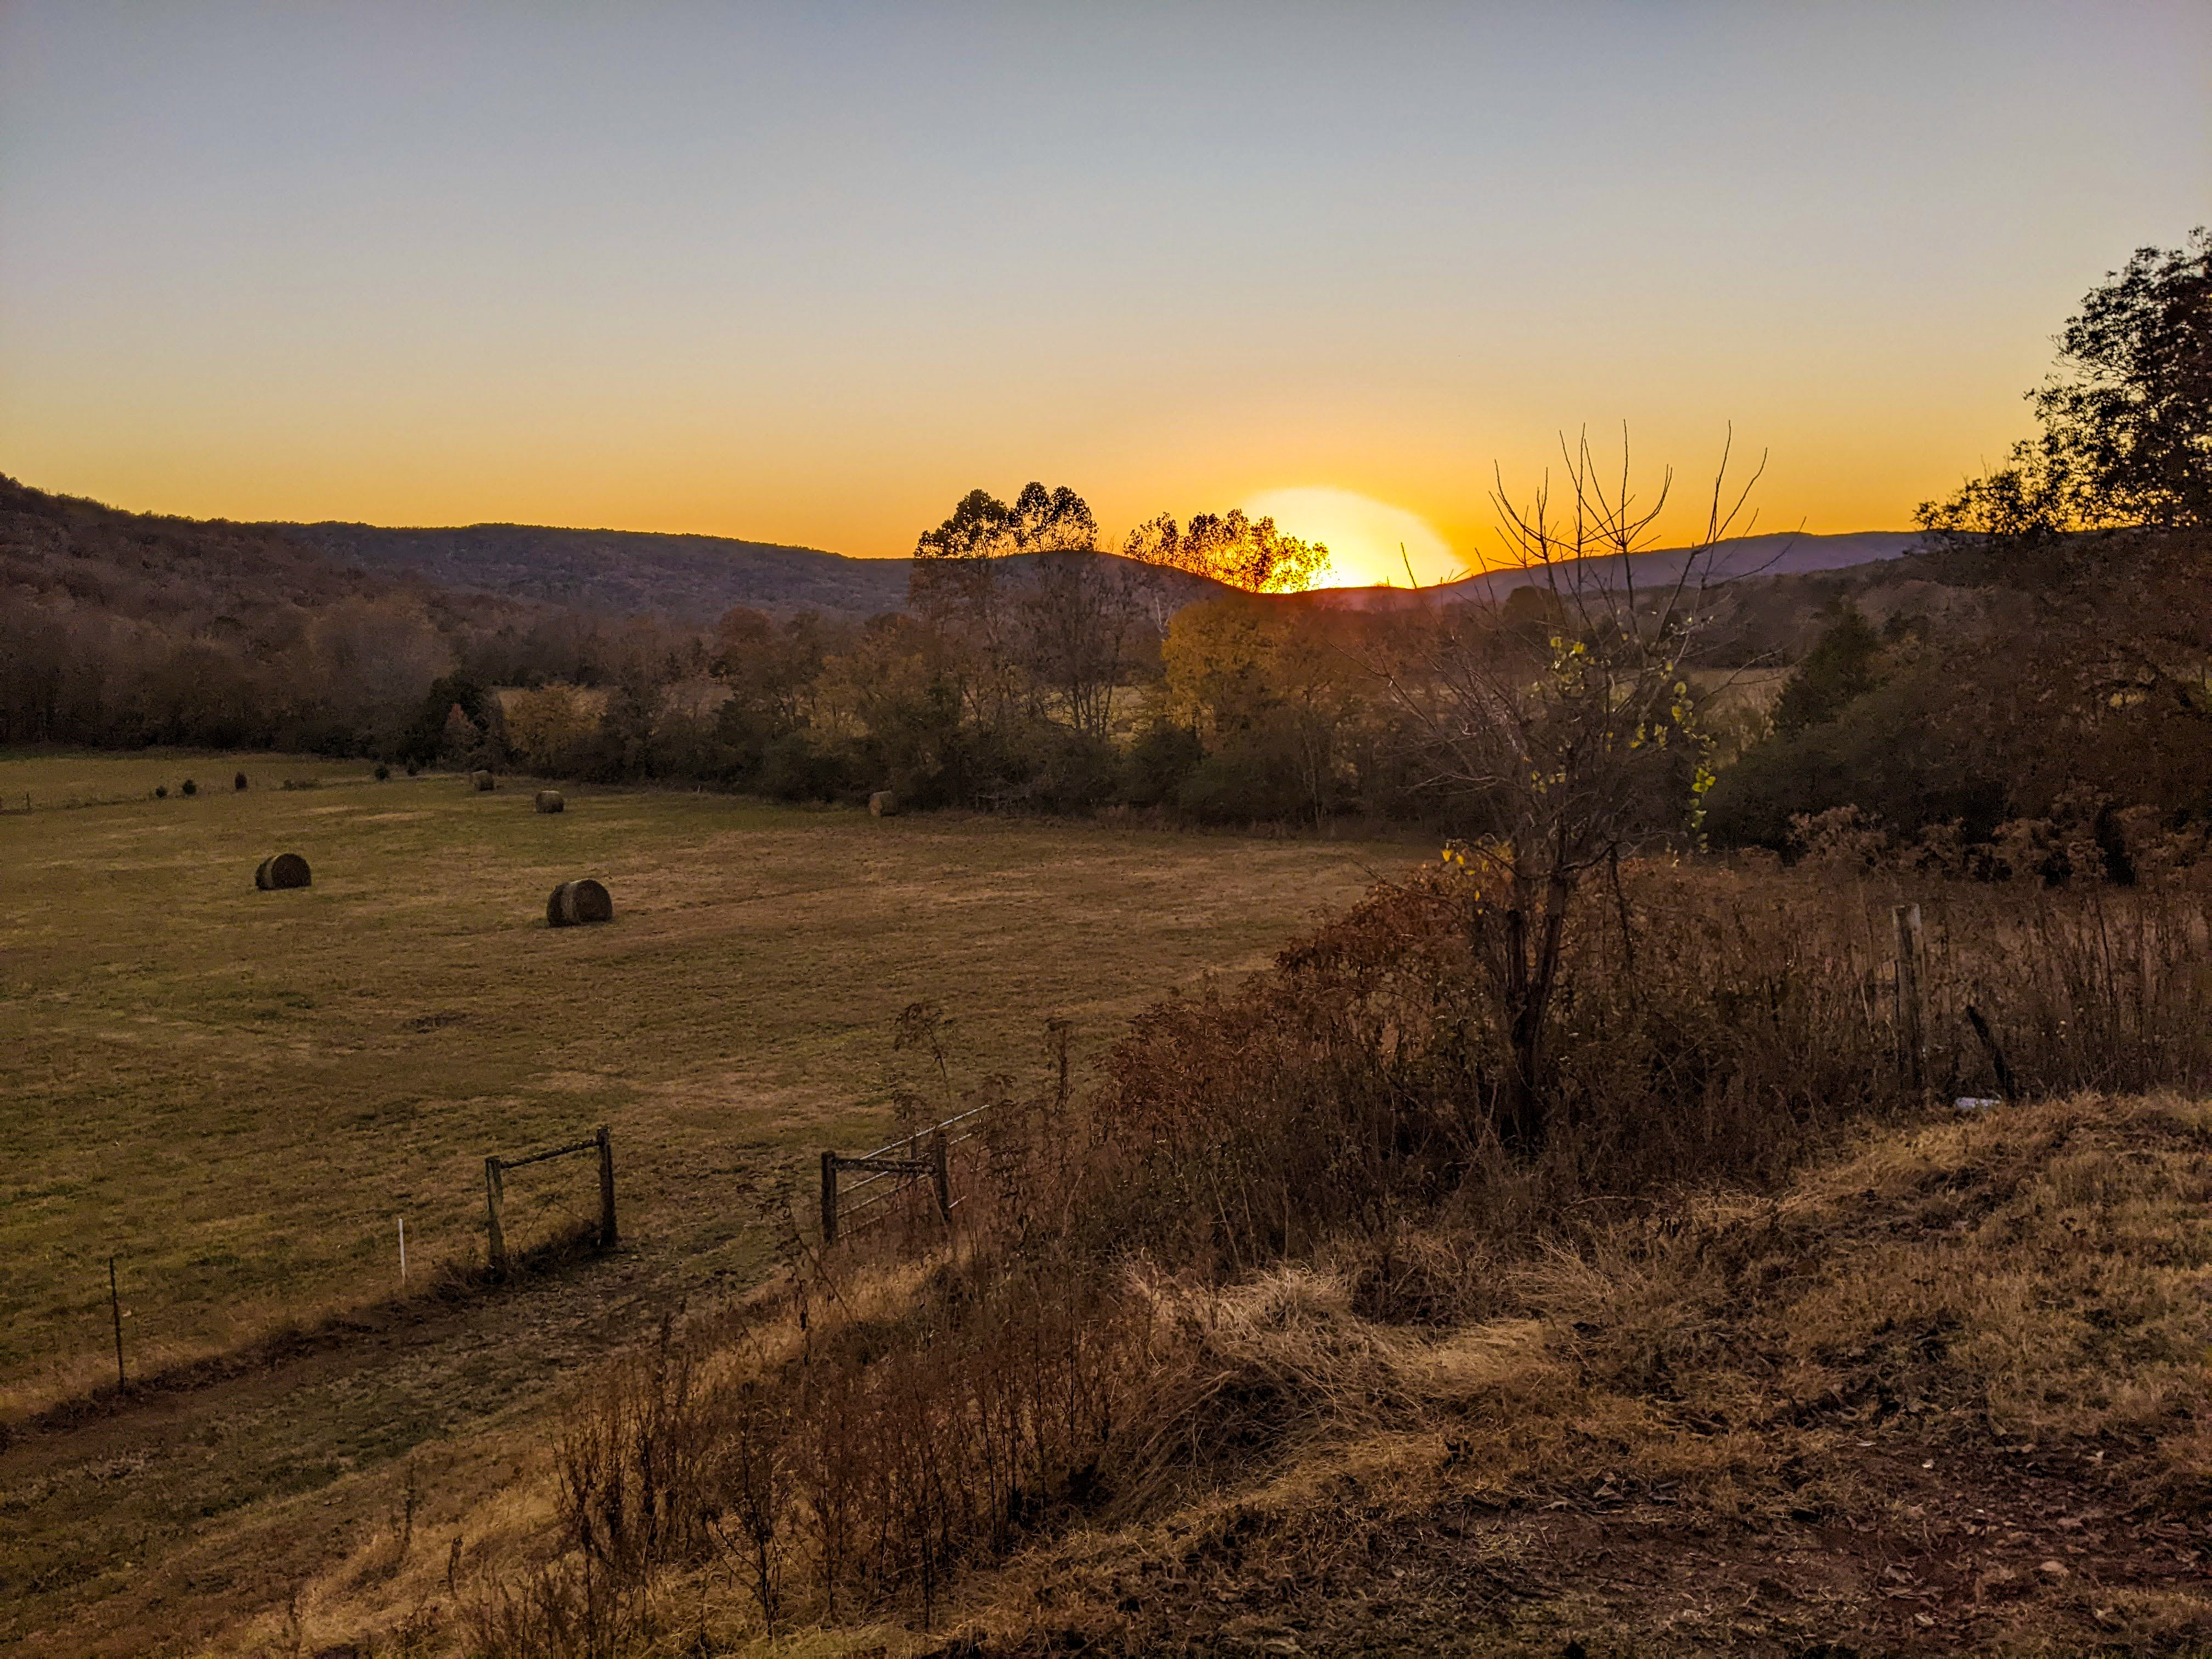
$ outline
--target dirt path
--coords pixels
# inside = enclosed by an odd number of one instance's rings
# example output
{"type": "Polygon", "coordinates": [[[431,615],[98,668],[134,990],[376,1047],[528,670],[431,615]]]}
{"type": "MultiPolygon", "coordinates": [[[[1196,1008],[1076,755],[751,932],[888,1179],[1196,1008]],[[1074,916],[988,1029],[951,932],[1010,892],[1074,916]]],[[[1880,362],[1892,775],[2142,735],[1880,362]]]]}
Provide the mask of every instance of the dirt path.
{"type": "MultiPolygon", "coordinates": [[[[1812,1515],[1785,1523],[1729,1524],[1689,1513],[1664,1493],[1583,1490],[1536,1510],[1451,1504],[1412,1520],[1363,1528],[1357,1493],[1346,1492],[1346,1535],[1363,1545],[1319,1575],[1270,1571],[1268,1538],[1220,1540],[1183,1559],[1147,1562],[1126,1583],[1116,1624],[1083,1623],[1082,1651],[1120,1655],[1589,1655],[1728,1652],[1772,1656],[2011,1650],[2202,1651],[2206,1537],[2182,1519],[2126,1515],[2129,1472],[2102,1448],[1990,1446],[1964,1460],[1957,1446],[1899,1440],[1884,1446],[1863,1473],[1891,1498],[1892,1524],[1812,1515]]],[[[945,1654],[1040,1654],[1067,1644],[1061,1636],[1030,1646],[955,1645],[945,1654]]]]}

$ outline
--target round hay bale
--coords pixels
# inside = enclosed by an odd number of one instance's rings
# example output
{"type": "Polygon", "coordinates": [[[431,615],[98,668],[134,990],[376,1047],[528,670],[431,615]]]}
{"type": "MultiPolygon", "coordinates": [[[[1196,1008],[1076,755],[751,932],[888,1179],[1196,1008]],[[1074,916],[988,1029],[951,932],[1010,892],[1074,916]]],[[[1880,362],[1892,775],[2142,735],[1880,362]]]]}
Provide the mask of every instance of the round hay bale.
{"type": "Polygon", "coordinates": [[[868,809],[872,816],[881,817],[898,815],[902,808],[896,796],[891,790],[880,790],[871,793],[868,801],[868,809]]]}
{"type": "Polygon", "coordinates": [[[561,883],[548,897],[547,924],[554,927],[603,923],[611,921],[613,912],[611,896],[605,886],[592,878],[561,883]]]}
{"type": "Polygon", "coordinates": [[[496,788],[496,781],[494,774],[488,770],[480,769],[472,774],[473,787],[478,792],[491,792],[496,788]]]}
{"type": "Polygon", "coordinates": [[[235,774],[234,781],[234,791],[243,792],[248,788],[248,780],[246,775],[241,770],[235,774]]]}
{"type": "Polygon", "coordinates": [[[558,813],[564,811],[565,805],[563,797],[559,792],[552,790],[543,790],[537,792],[534,799],[535,811],[540,813],[558,813]]]}
{"type": "Polygon", "coordinates": [[[261,890],[302,889],[311,885],[311,871],[307,860],[298,854],[286,853],[264,860],[257,870],[255,879],[257,888],[261,890]]]}

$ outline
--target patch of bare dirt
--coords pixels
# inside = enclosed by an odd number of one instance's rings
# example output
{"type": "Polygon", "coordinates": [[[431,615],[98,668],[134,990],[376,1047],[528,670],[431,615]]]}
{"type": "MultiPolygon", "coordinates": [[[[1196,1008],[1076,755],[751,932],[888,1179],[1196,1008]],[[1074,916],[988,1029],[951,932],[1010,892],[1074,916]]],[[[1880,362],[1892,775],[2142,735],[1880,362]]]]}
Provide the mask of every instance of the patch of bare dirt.
{"type": "Polygon", "coordinates": [[[1048,1589],[1019,1638],[963,1638],[938,1650],[942,1656],[1084,1653],[1123,1655],[1644,1655],[1725,1651],[1784,1658],[1964,1651],[2166,1653],[2201,1651],[2212,1639],[2212,1594],[2204,1528],[2184,1517],[2142,1514],[2130,1500],[2130,1468],[2094,1449],[1987,1447],[1976,1455],[1902,1436],[1864,1454],[1862,1474],[1895,1510],[1887,1522],[1827,1517],[1729,1522],[1700,1516],[1666,1492],[1610,1480],[1532,1506],[1452,1498],[1414,1516],[1365,1514],[1357,1480],[1338,1492],[1342,1545],[1319,1571],[1308,1571],[1309,1543],[1285,1536],[1256,1512],[1210,1531],[1183,1551],[1137,1559],[1103,1585],[1088,1585],[1057,1629],[1048,1589]]]}

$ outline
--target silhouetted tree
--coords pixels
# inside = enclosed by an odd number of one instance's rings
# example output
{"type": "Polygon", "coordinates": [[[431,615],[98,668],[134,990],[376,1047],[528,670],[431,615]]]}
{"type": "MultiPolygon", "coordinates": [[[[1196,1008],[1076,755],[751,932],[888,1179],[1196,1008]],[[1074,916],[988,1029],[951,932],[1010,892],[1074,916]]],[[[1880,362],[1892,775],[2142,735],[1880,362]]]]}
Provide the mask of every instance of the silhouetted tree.
{"type": "Polygon", "coordinates": [[[1024,486],[1012,507],[978,489],[961,499],[943,525],[918,537],[908,591],[910,605],[965,655],[964,662],[940,664],[941,673],[957,687],[971,718],[991,728],[1005,727],[1022,708],[1024,647],[1018,617],[1000,570],[1000,561],[1015,554],[1068,552],[1095,547],[1096,520],[1081,498],[1065,486],[1051,489],[1035,481],[1024,486]]]}
{"type": "Polygon", "coordinates": [[[2029,396],[2043,428],[2040,437],[2015,444],[2007,465],[1918,510],[1920,523],[1955,540],[2036,541],[2073,532],[2126,526],[2201,527],[2212,523],[2212,234],[2200,227],[2176,250],[2145,246],[2089,295],[2058,337],[2060,373],[2029,396]]]}
{"type": "Polygon", "coordinates": [[[1024,605],[1030,664],[1039,686],[1057,699],[1059,714],[1077,732],[1103,742],[1111,732],[1115,698],[1131,667],[1136,638],[1147,614],[1139,584],[1124,564],[1086,550],[1048,556],[1042,560],[1024,605]]]}
{"type": "Polygon", "coordinates": [[[449,715],[456,708],[479,734],[489,727],[489,691],[472,677],[463,672],[441,676],[423,695],[399,744],[399,758],[423,766],[436,761],[447,744],[449,715]]]}
{"type": "Polygon", "coordinates": [[[1279,532],[1271,517],[1251,520],[1238,508],[1224,514],[1200,514],[1184,529],[1170,515],[1162,514],[1130,532],[1123,545],[1124,556],[1146,563],[1188,571],[1254,593],[1304,591],[1327,566],[1329,556],[1326,544],[1309,542],[1279,532]]]}

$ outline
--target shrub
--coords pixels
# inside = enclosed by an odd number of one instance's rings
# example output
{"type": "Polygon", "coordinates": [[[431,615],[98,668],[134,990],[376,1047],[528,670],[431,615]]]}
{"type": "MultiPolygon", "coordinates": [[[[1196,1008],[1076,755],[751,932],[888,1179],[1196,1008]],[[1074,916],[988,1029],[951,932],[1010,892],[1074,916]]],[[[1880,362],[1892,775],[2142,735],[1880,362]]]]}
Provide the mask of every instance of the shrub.
{"type": "Polygon", "coordinates": [[[1510,1048],[1484,984],[1491,916],[1471,878],[1449,870],[1384,886],[1241,988],[1159,1004],[1114,1053],[1096,1111],[1105,1139],[1135,1158],[1100,1236],[1147,1237],[1164,1259],[1263,1262],[1440,1206],[1478,1212],[1510,1234],[1592,1191],[1629,1195],[1703,1177],[1767,1180],[1859,1115],[1916,1108],[1924,1100],[1899,1062],[1899,1026],[1885,981],[1896,954],[1890,907],[1917,902],[1926,935],[1923,1073],[1937,1096],[1998,1094],[1995,1059],[1966,1012],[1982,1014],[2025,1094],[2212,1085],[2212,986],[2197,965],[2212,945],[2212,884],[2187,872],[2152,890],[1849,877],[1832,866],[1784,872],[1651,865],[1626,869],[1617,890],[1580,905],[1569,925],[1570,986],[1550,1012],[1544,1036],[1554,1094],[1545,1139],[1516,1142],[1508,1117],[1510,1048]]]}
{"type": "Polygon", "coordinates": [[[1108,741],[1062,727],[1042,725],[1024,734],[1021,757],[1029,771],[1010,797],[1017,803],[1053,812],[1078,812],[1095,806],[1115,793],[1119,757],[1108,741]]]}
{"type": "Polygon", "coordinates": [[[1220,823],[1312,817],[1312,805],[1291,768],[1259,750],[1240,749],[1207,756],[1183,776],[1174,796],[1178,807],[1201,823],[1220,823]]]}
{"type": "Polygon", "coordinates": [[[1162,720],[1143,730],[1122,757],[1121,793],[1125,803],[1139,807],[1159,806],[1175,802],[1184,781],[1204,759],[1204,749],[1194,730],[1162,720]]]}
{"type": "Polygon", "coordinates": [[[157,785],[154,792],[156,799],[166,799],[169,792],[166,785],[157,785]]]}
{"type": "Polygon", "coordinates": [[[793,732],[778,737],[767,743],[757,773],[757,786],[762,794],[785,800],[832,799],[842,791],[856,787],[857,781],[837,756],[817,746],[805,732],[793,732]]]}
{"type": "Polygon", "coordinates": [[[391,769],[388,764],[380,763],[374,768],[374,775],[376,781],[381,782],[388,780],[391,775],[391,769]]]}
{"type": "Polygon", "coordinates": [[[1881,818],[1910,839],[1929,825],[1960,820],[1970,840],[1984,840],[2006,815],[2008,785],[2005,767],[1962,741],[1957,718],[1948,714],[1938,669],[1933,665],[1881,686],[1851,702],[1841,718],[1759,743],[1721,773],[1706,799],[1708,830],[1717,845],[1763,845],[1781,852],[1789,846],[1790,820],[1853,805],[1881,818]]]}

